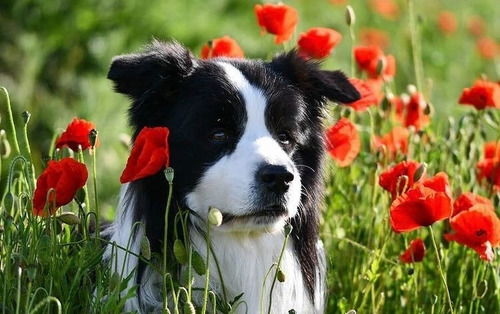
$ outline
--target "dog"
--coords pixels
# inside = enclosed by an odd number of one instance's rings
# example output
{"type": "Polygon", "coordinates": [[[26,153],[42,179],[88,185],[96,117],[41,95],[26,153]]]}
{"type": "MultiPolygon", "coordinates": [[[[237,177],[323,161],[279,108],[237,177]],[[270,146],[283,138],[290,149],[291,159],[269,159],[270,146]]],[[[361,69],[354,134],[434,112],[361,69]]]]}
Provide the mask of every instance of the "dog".
{"type": "MultiPolygon", "coordinates": [[[[319,235],[319,209],[323,194],[323,163],[325,152],[323,122],[328,101],[349,104],[361,96],[342,72],[321,70],[318,62],[303,58],[295,51],[280,53],[270,61],[222,58],[203,60],[195,58],[189,50],[177,42],[161,42],[156,40],[141,53],[121,55],[113,58],[108,75],[117,92],[127,95],[131,100],[129,116],[133,131],[132,142],[143,127],[169,127],[170,166],[175,170],[168,230],[168,250],[172,249],[175,216],[181,209],[191,212],[187,233],[191,244],[206,262],[206,220],[209,207],[219,208],[223,218],[221,226],[210,228],[210,243],[214,257],[209,257],[209,287],[219,297],[225,295],[227,299],[244,301],[236,313],[257,313],[269,307],[272,275],[265,282],[266,274],[278,260],[284,241],[284,226],[289,223],[293,228],[283,252],[280,269],[286,276],[284,282],[277,282],[272,292],[271,313],[285,313],[292,309],[299,313],[323,313],[325,304],[325,255],[319,235]],[[220,273],[214,261],[217,257],[220,273]]],[[[110,241],[139,255],[142,237],[148,237],[152,253],[162,254],[165,211],[169,186],[162,171],[155,175],[123,185],[115,221],[107,231],[110,241]],[[142,227],[133,228],[138,221],[142,227]]],[[[137,285],[136,296],[128,300],[124,310],[145,313],[162,311],[161,275],[134,255],[109,245],[104,253],[113,270],[124,276],[132,276],[128,288],[137,285]]],[[[205,277],[196,275],[194,286],[203,288],[205,277]]],[[[193,294],[193,303],[199,306],[202,298],[193,294]]],[[[174,276],[181,276],[182,266],[174,276]]]]}

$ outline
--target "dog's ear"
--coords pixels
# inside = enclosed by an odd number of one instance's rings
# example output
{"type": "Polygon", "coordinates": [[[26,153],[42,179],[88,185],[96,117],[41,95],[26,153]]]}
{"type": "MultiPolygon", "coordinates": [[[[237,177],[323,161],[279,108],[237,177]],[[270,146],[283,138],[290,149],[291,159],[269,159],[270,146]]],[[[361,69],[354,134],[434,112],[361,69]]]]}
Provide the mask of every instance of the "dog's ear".
{"type": "Polygon", "coordinates": [[[114,82],[116,91],[127,95],[135,99],[139,98],[149,91],[154,89],[164,83],[171,84],[176,84],[190,73],[193,67],[193,58],[190,52],[183,46],[176,42],[164,43],[156,40],[141,53],[122,55],[113,58],[111,66],[109,70],[107,78],[114,82]]]}
{"type": "Polygon", "coordinates": [[[307,60],[298,55],[296,51],[292,51],[277,56],[271,61],[270,65],[272,69],[290,80],[294,86],[298,88],[304,95],[310,99],[320,102],[324,102],[325,98],[338,103],[350,103],[359,99],[360,95],[357,89],[352,85],[344,74],[340,71],[330,71],[320,70],[318,62],[311,60],[307,60]]]}

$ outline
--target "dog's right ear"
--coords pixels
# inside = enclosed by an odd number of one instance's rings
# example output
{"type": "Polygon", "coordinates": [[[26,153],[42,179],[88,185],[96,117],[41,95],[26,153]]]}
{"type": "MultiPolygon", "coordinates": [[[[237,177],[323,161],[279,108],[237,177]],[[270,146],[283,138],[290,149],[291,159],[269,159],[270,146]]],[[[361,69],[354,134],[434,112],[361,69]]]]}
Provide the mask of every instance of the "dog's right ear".
{"type": "Polygon", "coordinates": [[[142,53],[122,55],[113,58],[107,77],[114,82],[115,90],[120,93],[126,94],[134,99],[138,99],[146,93],[165,83],[172,87],[191,73],[193,66],[193,57],[189,51],[183,46],[177,42],[166,43],[154,40],[142,53]]]}

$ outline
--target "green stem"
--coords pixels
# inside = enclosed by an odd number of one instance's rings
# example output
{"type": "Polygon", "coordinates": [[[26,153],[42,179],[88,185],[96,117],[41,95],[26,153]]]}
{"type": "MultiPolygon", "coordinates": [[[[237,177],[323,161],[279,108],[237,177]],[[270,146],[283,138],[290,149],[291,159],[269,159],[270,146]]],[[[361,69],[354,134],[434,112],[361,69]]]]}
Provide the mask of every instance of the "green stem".
{"type": "Polygon", "coordinates": [[[172,196],[173,186],[172,182],[168,182],[169,184],[169,189],[167,202],[164,220],[165,227],[164,228],[163,251],[163,283],[162,287],[163,293],[163,312],[167,312],[168,308],[168,304],[167,283],[167,255],[168,233],[168,222],[170,205],[172,196]]]}
{"type": "Polygon", "coordinates": [[[450,294],[445,275],[442,268],[441,260],[439,252],[432,227],[433,226],[429,226],[429,229],[433,246],[436,254],[436,258],[438,266],[438,268],[443,284],[444,285],[447,298],[448,306],[449,304],[450,312],[453,314],[454,312],[450,294]]]}
{"type": "Polygon", "coordinates": [[[277,278],[278,274],[286,246],[288,241],[289,235],[290,234],[285,234],[285,238],[277,264],[277,265],[275,273],[271,286],[269,294],[269,301],[268,310],[268,314],[271,313],[272,299],[272,295],[277,278]]]}
{"type": "Polygon", "coordinates": [[[208,299],[209,279],[210,271],[209,273],[209,269],[210,245],[211,241],[210,240],[210,223],[207,215],[206,224],[207,222],[207,228],[206,241],[207,245],[206,250],[206,272],[205,277],[206,275],[205,282],[203,299],[203,303],[201,312],[202,314],[206,313],[207,303],[208,299]]]}
{"type": "Polygon", "coordinates": [[[11,106],[9,95],[7,91],[4,87],[0,87],[0,91],[1,91],[4,97],[3,97],[6,103],[7,107],[7,111],[9,123],[11,129],[14,146],[15,149],[17,154],[20,155],[20,150],[16,132],[12,109],[11,106]]]}
{"type": "Polygon", "coordinates": [[[413,0],[408,0],[408,7],[410,27],[410,32],[413,58],[415,75],[417,88],[418,91],[422,92],[423,84],[423,68],[422,61],[421,57],[420,44],[418,36],[414,5],[413,0]]]}
{"type": "Polygon", "coordinates": [[[92,161],[93,181],[94,194],[95,204],[95,210],[96,229],[95,239],[99,238],[100,232],[100,215],[98,201],[97,182],[96,155],[96,150],[94,147],[92,150],[92,161]]]}
{"type": "Polygon", "coordinates": [[[27,129],[30,116],[29,112],[25,111],[24,113],[23,111],[23,117],[25,118],[25,122],[23,128],[23,133],[25,148],[29,160],[28,171],[30,175],[27,179],[29,181],[29,185],[32,191],[36,190],[35,189],[35,181],[36,183],[34,167],[32,159],[32,155],[28,136],[28,129],[27,129]]]}

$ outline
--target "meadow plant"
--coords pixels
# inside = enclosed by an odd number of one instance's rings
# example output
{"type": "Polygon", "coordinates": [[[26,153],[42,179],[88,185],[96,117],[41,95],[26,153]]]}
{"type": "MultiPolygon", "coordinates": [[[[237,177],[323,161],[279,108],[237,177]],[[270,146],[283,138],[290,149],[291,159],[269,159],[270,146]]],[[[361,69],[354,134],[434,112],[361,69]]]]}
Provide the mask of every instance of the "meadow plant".
{"type": "MultiPolygon", "coordinates": [[[[351,80],[363,97],[349,106],[333,106],[324,138],[331,158],[327,161],[327,189],[322,219],[322,236],[327,254],[328,270],[327,313],[367,312],[376,313],[500,313],[500,264],[498,256],[500,241],[500,85],[492,79],[471,77],[473,85],[451,102],[471,107],[459,118],[435,119],[429,86],[425,85],[419,33],[412,0],[407,0],[407,9],[415,80],[401,83],[409,85],[405,93],[396,89],[398,56],[385,52],[388,38],[374,30],[365,30],[363,44],[356,44],[356,17],[352,7],[347,5],[346,16],[352,53],[351,80]]],[[[8,167],[5,190],[0,192],[0,313],[119,313],[126,301],[136,290],[125,290],[131,277],[124,278],[117,270],[113,272],[101,261],[105,244],[109,244],[101,232],[96,164],[99,142],[95,124],[76,117],[63,133],[55,135],[42,172],[35,172],[28,138],[30,113],[23,113],[22,137],[17,135],[8,92],[2,87],[1,103],[9,114],[0,125],[0,166],[8,167]]],[[[146,237],[141,240],[141,254],[137,257],[162,274],[163,312],[188,313],[215,311],[229,313],[246,308],[239,296],[233,300],[211,292],[206,278],[201,305],[192,302],[194,273],[208,278],[208,263],[190,246],[187,228],[191,213],[184,211],[175,216],[183,230],[174,230],[175,242],[169,244],[165,235],[162,256],[155,256],[146,237]],[[183,273],[180,279],[176,276],[181,268],[183,273]]],[[[174,169],[169,168],[168,128],[145,128],[139,132],[120,180],[124,184],[164,171],[169,185],[165,221],[168,217],[172,190],[175,186],[174,169]]],[[[276,44],[291,50],[301,13],[289,5],[265,3],[254,7],[257,28],[274,36],[276,44]]],[[[300,33],[296,47],[302,57],[321,60],[330,57],[343,36],[336,30],[320,25],[300,33]]],[[[201,58],[226,57],[243,58],[244,51],[235,39],[225,36],[207,41],[201,52],[201,58]]],[[[396,1],[371,0],[368,6],[385,19],[392,20],[402,14],[396,1]]],[[[441,12],[437,25],[445,36],[452,36],[458,30],[453,12],[441,12]]],[[[274,287],[287,279],[277,259],[263,280],[271,280],[274,287]]],[[[222,219],[220,211],[211,207],[207,212],[207,239],[211,228],[217,228],[222,219]]],[[[478,48],[486,58],[498,58],[482,36],[478,48]]],[[[468,27],[469,32],[483,36],[481,24],[477,18],[468,27]]],[[[261,313],[270,312],[271,304],[261,304],[261,313]]],[[[207,243],[207,257],[218,260],[207,243]]],[[[284,247],[291,231],[287,225],[283,242],[284,247]]],[[[112,250],[123,250],[131,254],[127,248],[114,245],[112,250]]],[[[345,1],[331,0],[334,5],[345,5],[345,1]]],[[[133,228],[145,228],[140,223],[133,228]]]]}

